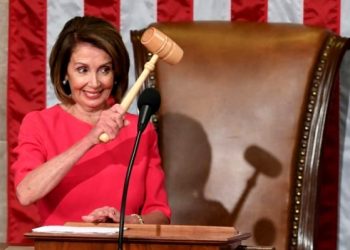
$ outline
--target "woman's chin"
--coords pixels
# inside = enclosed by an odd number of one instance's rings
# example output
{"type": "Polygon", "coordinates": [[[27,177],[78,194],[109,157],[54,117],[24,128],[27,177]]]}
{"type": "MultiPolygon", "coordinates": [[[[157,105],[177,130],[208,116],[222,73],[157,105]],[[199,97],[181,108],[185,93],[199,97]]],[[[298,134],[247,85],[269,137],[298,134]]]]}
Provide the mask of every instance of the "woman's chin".
{"type": "Polygon", "coordinates": [[[106,108],[107,104],[107,100],[90,100],[89,102],[85,102],[80,105],[83,106],[86,110],[95,111],[102,110],[106,108]]]}

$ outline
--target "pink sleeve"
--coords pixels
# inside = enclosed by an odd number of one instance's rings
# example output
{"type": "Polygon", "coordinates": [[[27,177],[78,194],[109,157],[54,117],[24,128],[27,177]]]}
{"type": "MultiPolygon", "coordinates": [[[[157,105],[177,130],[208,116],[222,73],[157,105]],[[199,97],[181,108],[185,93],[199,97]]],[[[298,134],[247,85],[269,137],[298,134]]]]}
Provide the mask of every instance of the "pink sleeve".
{"type": "Polygon", "coordinates": [[[14,151],[16,156],[16,160],[13,165],[12,163],[11,170],[14,177],[14,183],[16,187],[25,176],[37,166],[42,164],[46,158],[46,154],[43,145],[42,139],[39,132],[43,132],[40,127],[38,123],[38,112],[31,112],[25,116],[20,127],[18,138],[18,144],[14,151]]]}
{"type": "Polygon", "coordinates": [[[165,175],[161,165],[161,160],[159,152],[157,140],[157,136],[156,132],[151,125],[153,131],[151,137],[151,141],[153,141],[153,145],[151,146],[150,153],[150,158],[149,165],[146,178],[146,191],[145,200],[142,212],[142,214],[146,214],[153,211],[160,211],[170,219],[171,215],[171,210],[168,203],[168,199],[166,190],[165,185],[165,175]]]}

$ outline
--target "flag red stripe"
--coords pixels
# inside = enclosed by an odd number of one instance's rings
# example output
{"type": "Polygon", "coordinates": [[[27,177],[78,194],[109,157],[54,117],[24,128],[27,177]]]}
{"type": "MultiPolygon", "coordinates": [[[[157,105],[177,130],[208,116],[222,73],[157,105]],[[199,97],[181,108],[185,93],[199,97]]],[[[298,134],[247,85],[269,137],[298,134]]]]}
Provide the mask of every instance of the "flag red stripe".
{"type": "Polygon", "coordinates": [[[168,0],[158,0],[157,3],[157,21],[160,22],[165,22],[169,21],[173,22],[182,21],[192,21],[193,19],[193,0],[180,0],[176,1],[168,0]]]}
{"type": "Polygon", "coordinates": [[[335,0],[331,1],[325,0],[304,0],[304,24],[309,25],[324,27],[326,27],[339,34],[340,30],[340,0],[335,0]]]}
{"type": "Polygon", "coordinates": [[[97,16],[105,19],[109,21],[115,25],[119,30],[120,26],[120,0],[98,0],[100,1],[92,0],[85,0],[84,3],[84,14],[87,15],[97,16]]]}
{"type": "MultiPolygon", "coordinates": [[[[45,74],[46,50],[46,0],[24,0],[22,1],[10,1],[9,16],[9,33],[8,64],[7,125],[8,155],[8,166],[11,166],[15,158],[13,151],[17,143],[17,137],[20,124],[25,114],[33,110],[37,110],[45,108],[46,104],[46,78],[45,74]]],[[[23,242],[23,233],[30,231],[34,223],[38,218],[33,206],[24,208],[20,206],[16,198],[13,183],[13,177],[9,167],[8,171],[9,175],[8,184],[8,227],[7,242],[12,243],[23,242]]]]}
{"type": "Polygon", "coordinates": [[[243,0],[231,0],[231,20],[236,21],[243,21],[262,22],[266,22],[267,20],[267,16],[268,0],[251,0],[247,1],[243,0]]]}

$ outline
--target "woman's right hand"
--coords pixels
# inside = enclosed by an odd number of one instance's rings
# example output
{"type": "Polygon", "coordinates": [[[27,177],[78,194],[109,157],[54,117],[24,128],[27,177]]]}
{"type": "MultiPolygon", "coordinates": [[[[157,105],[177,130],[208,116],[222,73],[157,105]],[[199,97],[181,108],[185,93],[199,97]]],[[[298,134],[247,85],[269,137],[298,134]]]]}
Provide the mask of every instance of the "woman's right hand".
{"type": "Polygon", "coordinates": [[[95,126],[92,130],[89,135],[94,145],[102,142],[99,138],[101,134],[106,133],[109,139],[110,140],[115,139],[118,134],[120,130],[121,129],[129,124],[129,120],[125,120],[125,113],[126,111],[119,105],[121,104],[116,104],[114,105],[108,109],[102,111],[98,120],[95,126]]]}

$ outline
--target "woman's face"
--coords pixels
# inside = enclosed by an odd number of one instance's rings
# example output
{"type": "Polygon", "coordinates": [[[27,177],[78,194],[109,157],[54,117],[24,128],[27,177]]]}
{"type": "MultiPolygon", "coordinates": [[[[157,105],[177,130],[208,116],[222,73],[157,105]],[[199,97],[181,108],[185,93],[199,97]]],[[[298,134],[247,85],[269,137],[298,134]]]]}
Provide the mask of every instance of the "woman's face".
{"type": "Polygon", "coordinates": [[[106,107],[106,104],[112,90],[114,81],[114,76],[112,63],[112,59],[105,51],[85,42],[81,42],[76,45],[72,52],[70,60],[68,64],[66,78],[69,82],[71,90],[71,95],[76,104],[86,111],[95,111],[100,110],[106,107]]]}

